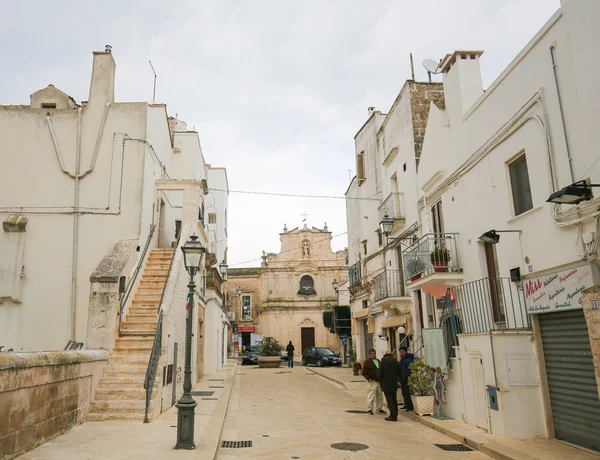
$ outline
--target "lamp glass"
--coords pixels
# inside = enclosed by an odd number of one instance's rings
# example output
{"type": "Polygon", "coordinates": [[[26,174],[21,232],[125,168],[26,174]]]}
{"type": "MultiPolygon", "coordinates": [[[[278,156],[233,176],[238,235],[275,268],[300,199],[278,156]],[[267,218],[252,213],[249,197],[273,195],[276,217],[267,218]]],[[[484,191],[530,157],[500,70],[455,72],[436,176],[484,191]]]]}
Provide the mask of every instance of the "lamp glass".
{"type": "Polygon", "coordinates": [[[240,295],[242,294],[242,290],[239,286],[237,289],[237,294],[240,295]]]}
{"type": "Polygon", "coordinates": [[[332,281],[332,285],[334,289],[335,290],[337,291],[339,287],[339,283],[336,278],[332,281]]]}
{"type": "Polygon", "coordinates": [[[591,189],[584,187],[572,185],[573,186],[568,186],[554,193],[549,197],[547,201],[552,203],[563,204],[568,204],[575,205],[580,203],[584,201],[590,200],[593,196],[591,189]]]}
{"type": "Polygon", "coordinates": [[[200,241],[198,241],[198,236],[194,235],[191,235],[189,240],[183,245],[181,249],[184,254],[184,263],[186,268],[188,272],[193,271],[198,271],[202,263],[205,252],[205,249],[200,241]]]}
{"type": "Polygon", "coordinates": [[[220,272],[222,276],[225,276],[227,274],[227,270],[228,266],[224,260],[219,265],[220,272]]]}
{"type": "Polygon", "coordinates": [[[387,215],[385,215],[381,221],[380,224],[380,229],[383,234],[388,235],[392,232],[393,224],[393,219],[392,219],[387,215]]]}

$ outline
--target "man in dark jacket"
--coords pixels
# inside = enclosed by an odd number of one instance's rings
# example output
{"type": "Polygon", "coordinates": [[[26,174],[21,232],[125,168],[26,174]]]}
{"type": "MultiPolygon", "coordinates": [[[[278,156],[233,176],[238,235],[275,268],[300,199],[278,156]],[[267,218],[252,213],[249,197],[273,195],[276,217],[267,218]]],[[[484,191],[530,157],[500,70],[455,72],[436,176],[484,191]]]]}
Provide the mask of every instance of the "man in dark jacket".
{"type": "Polygon", "coordinates": [[[401,370],[401,379],[400,379],[402,394],[404,401],[404,410],[408,412],[414,410],[412,401],[408,382],[410,374],[410,366],[414,361],[414,356],[412,353],[408,353],[406,347],[400,347],[400,352],[401,358],[399,362],[401,370]]]}
{"type": "Polygon", "coordinates": [[[372,348],[369,352],[369,358],[364,361],[362,369],[362,374],[368,383],[367,406],[368,412],[370,415],[374,415],[373,409],[376,409],[377,413],[385,414],[382,408],[383,402],[383,395],[378,382],[379,381],[377,372],[381,362],[376,357],[376,351],[372,348]]]}
{"type": "Polygon", "coordinates": [[[397,395],[398,383],[401,374],[400,365],[398,361],[394,357],[388,349],[382,359],[378,374],[381,387],[384,394],[390,411],[390,415],[384,419],[387,421],[397,421],[398,409],[397,395]]]}
{"type": "Polygon", "coordinates": [[[290,339],[289,343],[286,348],[288,361],[288,367],[293,368],[293,364],[294,352],[295,348],[293,345],[291,340],[290,339]]]}

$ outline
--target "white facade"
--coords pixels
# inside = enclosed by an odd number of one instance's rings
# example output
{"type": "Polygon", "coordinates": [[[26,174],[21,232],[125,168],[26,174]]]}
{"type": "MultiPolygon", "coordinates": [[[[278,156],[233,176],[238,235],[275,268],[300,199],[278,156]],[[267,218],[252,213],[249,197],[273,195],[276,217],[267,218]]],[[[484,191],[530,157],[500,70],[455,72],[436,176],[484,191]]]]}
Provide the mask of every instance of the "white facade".
{"type": "MultiPolygon", "coordinates": [[[[423,308],[434,304],[450,288],[460,296],[452,299],[456,308],[462,308],[462,332],[458,336],[459,345],[450,361],[445,408],[446,414],[501,436],[519,438],[554,436],[555,430],[543,347],[551,343],[542,334],[539,315],[527,316],[527,308],[535,298],[535,280],[545,275],[567,276],[576,267],[592,274],[580,278],[581,286],[588,287],[597,283],[597,198],[578,206],[554,205],[546,202],[550,194],[583,178],[598,184],[600,172],[594,138],[600,119],[596,104],[600,90],[593,82],[600,65],[586,53],[600,44],[600,37],[593,19],[600,14],[600,3],[585,0],[579,2],[564,0],[559,10],[489,88],[484,93],[479,68],[480,51],[458,51],[446,57],[443,64],[446,109],[441,109],[432,104],[418,173],[420,233],[424,242],[432,233],[443,234],[434,244],[452,248],[451,269],[422,271],[417,279],[408,282],[409,289],[421,292],[426,301],[423,308]],[[502,279],[501,283],[513,297],[501,299],[502,307],[475,300],[476,310],[466,305],[468,287],[482,286],[492,290],[489,279],[502,279]],[[464,312],[494,316],[477,327],[470,326],[464,312]],[[500,238],[497,244],[485,245],[479,237],[495,229],[500,238]],[[488,387],[497,389],[497,410],[488,394],[488,387]],[[433,212],[440,206],[443,214],[442,231],[433,212]],[[518,269],[525,282],[511,279],[518,269]]],[[[549,302],[547,315],[579,307],[577,288],[566,303],[549,302]]],[[[419,252],[419,242],[405,252],[405,260],[419,252]]],[[[562,288],[552,293],[538,292],[538,297],[559,295],[562,288]]],[[[415,308],[413,322],[422,314],[415,308]]],[[[438,327],[442,310],[438,309],[436,314],[438,327]]]]}

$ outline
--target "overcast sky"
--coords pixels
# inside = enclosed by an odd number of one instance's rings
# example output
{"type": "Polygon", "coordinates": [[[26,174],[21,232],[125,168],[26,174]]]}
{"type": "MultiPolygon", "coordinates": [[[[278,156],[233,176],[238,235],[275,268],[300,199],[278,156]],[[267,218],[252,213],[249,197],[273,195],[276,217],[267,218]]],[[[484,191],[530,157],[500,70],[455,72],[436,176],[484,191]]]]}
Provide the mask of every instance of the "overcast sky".
{"type": "MultiPolygon", "coordinates": [[[[480,49],[486,51],[481,60],[484,88],[490,84],[560,6],[559,0],[484,0],[374,1],[334,0],[270,1],[108,1],[22,1],[2,2],[0,104],[28,103],[30,93],[51,83],[80,101],[88,98],[92,53],[111,43],[117,66],[115,94],[117,101],[151,101],[153,77],[147,60],[151,59],[158,74],[156,101],[166,103],[170,115],[176,114],[199,132],[206,162],[227,168],[230,189],[254,191],[343,196],[349,183],[349,168],[354,176],[354,135],[366,119],[369,105],[386,113],[410,73],[409,52],[414,54],[416,79],[427,80],[421,61],[426,58],[437,60],[456,49],[480,49]]],[[[333,249],[343,249],[347,244],[344,200],[326,200],[229,194],[229,266],[258,258],[244,266],[258,265],[261,251],[279,252],[279,235],[285,222],[290,229],[302,224],[301,214],[307,209],[309,225],[322,227],[325,222],[336,237],[332,242],[333,249]]]]}

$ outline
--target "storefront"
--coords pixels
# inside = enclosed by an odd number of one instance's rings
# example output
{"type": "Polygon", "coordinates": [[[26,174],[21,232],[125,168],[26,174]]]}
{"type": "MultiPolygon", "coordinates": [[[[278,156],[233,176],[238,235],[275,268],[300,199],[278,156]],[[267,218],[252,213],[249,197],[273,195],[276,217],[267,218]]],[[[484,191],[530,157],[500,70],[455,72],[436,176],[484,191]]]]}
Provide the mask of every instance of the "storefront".
{"type": "Polygon", "coordinates": [[[543,367],[548,383],[548,395],[553,425],[556,438],[593,450],[600,451],[600,404],[595,376],[588,328],[582,308],[583,304],[582,291],[594,285],[597,278],[591,265],[585,264],[567,268],[523,281],[528,312],[532,317],[534,326],[541,339],[543,358],[543,367]]]}

